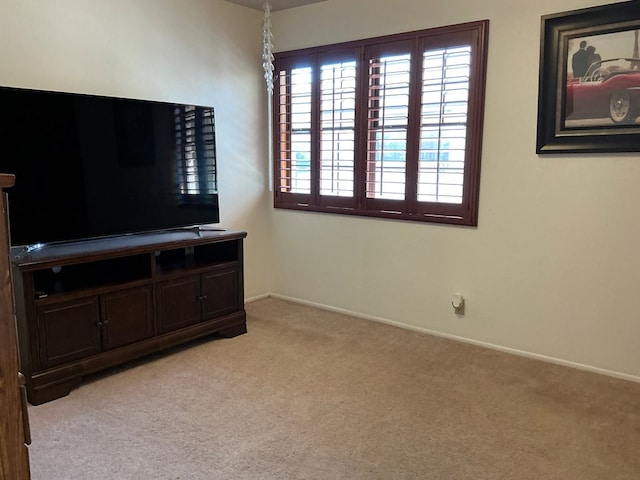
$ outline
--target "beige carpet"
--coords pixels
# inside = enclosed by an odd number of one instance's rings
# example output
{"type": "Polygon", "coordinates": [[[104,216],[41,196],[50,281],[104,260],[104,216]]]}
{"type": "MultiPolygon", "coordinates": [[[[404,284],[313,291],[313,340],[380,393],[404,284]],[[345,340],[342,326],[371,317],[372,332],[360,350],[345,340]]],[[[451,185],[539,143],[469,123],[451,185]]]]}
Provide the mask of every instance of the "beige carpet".
{"type": "Polygon", "coordinates": [[[33,441],[30,451],[33,480],[168,479],[174,480],[347,479],[394,479],[640,480],[640,385],[493,351],[273,299],[266,299],[247,305],[249,334],[234,338],[200,342],[92,379],[64,398],[30,409],[33,441]]]}

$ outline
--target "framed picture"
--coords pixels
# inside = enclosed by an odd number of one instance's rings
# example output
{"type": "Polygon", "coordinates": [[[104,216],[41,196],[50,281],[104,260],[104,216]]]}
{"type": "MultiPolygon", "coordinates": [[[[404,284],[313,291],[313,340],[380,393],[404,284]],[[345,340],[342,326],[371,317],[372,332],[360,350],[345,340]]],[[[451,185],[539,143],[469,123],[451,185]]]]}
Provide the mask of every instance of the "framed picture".
{"type": "Polygon", "coordinates": [[[633,152],[640,151],[640,1],[634,0],[613,4],[542,16],[538,110],[538,125],[536,153],[633,152]]]}

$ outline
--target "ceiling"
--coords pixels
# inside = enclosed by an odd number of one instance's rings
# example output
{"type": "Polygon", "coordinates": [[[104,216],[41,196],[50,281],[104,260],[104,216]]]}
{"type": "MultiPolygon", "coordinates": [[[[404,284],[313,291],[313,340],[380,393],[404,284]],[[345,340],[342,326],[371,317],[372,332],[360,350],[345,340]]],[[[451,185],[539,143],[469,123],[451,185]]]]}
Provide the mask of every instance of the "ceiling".
{"type": "MultiPolygon", "coordinates": [[[[271,5],[271,10],[274,11],[283,10],[325,1],[327,0],[269,0],[269,4],[271,5]]],[[[227,1],[236,4],[245,6],[256,10],[263,11],[263,7],[265,2],[264,0],[225,0],[227,1]]]]}

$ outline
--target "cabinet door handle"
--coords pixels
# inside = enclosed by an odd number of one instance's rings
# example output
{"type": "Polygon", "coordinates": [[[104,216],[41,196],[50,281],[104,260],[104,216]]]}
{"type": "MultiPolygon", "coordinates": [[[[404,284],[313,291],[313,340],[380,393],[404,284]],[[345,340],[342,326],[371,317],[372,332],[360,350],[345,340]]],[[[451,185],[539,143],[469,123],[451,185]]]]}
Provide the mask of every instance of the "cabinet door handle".
{"type": "Polygon", "coordinates": [[[207,297],[206,295],[201,295],[203,296],[198,296],[197,299],[199,301],[203,301],[208,298],[207,297]]]}
{"type": "Polygon", "coordinates": [[[29,421],[28,412],[27,400],[26,383],[26,379],[22,373],[18,372],[20,393],[21,397],[22,415],[23,426],[24,436],[24,440],[26,445],[31,445],[31,437],[29,421]]]}

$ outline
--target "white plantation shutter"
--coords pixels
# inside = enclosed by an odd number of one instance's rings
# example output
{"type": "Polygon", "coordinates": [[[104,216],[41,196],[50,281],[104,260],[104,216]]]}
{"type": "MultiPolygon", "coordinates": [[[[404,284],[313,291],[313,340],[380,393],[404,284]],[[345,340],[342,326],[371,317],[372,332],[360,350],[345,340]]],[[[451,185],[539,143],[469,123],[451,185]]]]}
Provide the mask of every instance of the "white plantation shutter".
{"type": "Polygon", "coordinates": [[[320,195],[353,197],[354,193],[355,118],[356,86],[356,61],[347,61],[333,64],[321,65],[320,70],[320,195]]]}
{"type": "Polygon", "coordinates": [[[411,65],[411,56],[407,54],[382,57],[378,59],[370,59],[368,74],[369,82],[367,136],[367,180],[366,197],[371,198],[404,199],[407,163],[407,148],[409,113],[409,96],[411,65]]]}
{"type": "Polygon", "coordinates": [[[280,71],[280,85],[278,102],[280,106],[280,112],[278,120],[280,149],[279,161],[279,183],[278,187],[282,192],[308,194],[311,190],[311,128],[312,118],[311,114],[312,98],[312,67],[301,67],[286,71],[280,71]]]}
{"type": "Polygon", "coordinates": [[[423,51],[421,118],[418,188],[418,201],[453,203],[462,203],[463,193],[470,72],[471,46],[459,47],[423,51]]]}

